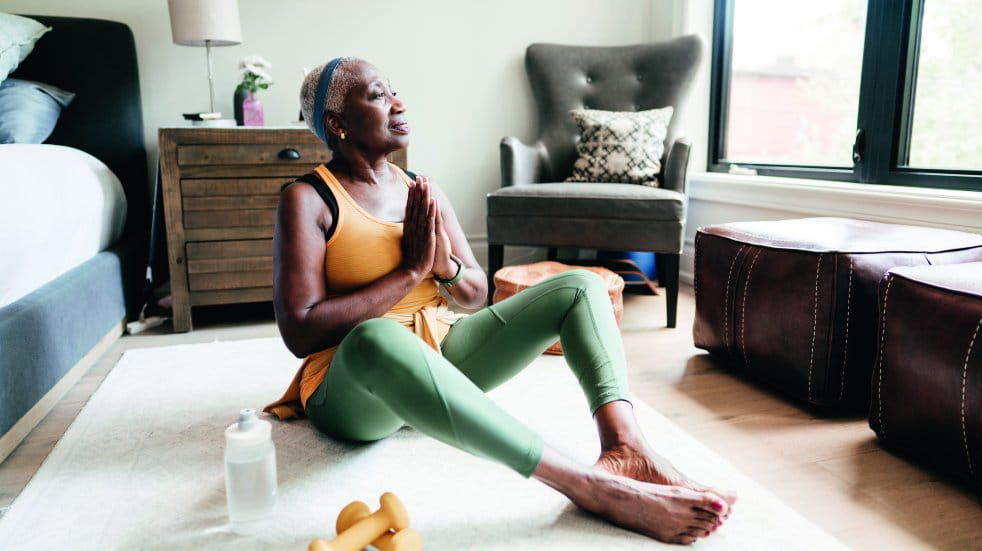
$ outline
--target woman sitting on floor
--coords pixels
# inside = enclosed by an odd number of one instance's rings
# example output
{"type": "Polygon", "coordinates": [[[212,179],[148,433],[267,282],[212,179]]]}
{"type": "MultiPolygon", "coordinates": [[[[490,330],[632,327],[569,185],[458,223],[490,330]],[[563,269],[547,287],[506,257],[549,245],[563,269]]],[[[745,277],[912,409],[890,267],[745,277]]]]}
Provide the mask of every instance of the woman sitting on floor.
{"type": "Polygon", "coordinates": [[[418,431],[470,453],[502,463],[525,477],[531,476],[563,493],[576,505],[624,527],[667,542],[690,543],[713,532],[727,517],[736,496],[697,484],[679,473],[647,443],[636,421],[628,393],[624,351],[603,280],[589,271],[575,270],[556,275],[501,302],[468,316],[452,313],[438,291],[442,284],[461,307],[478,308],[487,298],[487,278],[474,257],[446,195],[423,177],[414,178],[386,161],[386,155],[409,146],[405,107],[376,68],[359,58],[336,58],[308,74],[301,88],[302,113],[309,126],[334,152],[332,161],[284,189],[279,205],[274,240],[274,299],[277,322],[286,346],[304,362],[283,399],[265,408],[283,419],[307,414],[316,428],[334,438],[372,442],[386,437],[407,424],[418,431]],[[568,364],[579,381],[594,414],[603,452],[594,466],[579,465],[561,454],[484,395],[526,367],[559,337],[568,364]]]}

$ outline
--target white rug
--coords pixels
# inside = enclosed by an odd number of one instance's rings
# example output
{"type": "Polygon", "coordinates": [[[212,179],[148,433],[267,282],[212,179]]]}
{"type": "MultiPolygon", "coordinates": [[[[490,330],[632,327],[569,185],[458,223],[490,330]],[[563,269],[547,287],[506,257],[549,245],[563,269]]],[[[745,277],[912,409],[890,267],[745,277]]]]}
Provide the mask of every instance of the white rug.
{"type": "MultiPolygon", "coordinates": [[[[351,500],[364,500],[376,508],[379,494],[391,490],[402,498],[428,550],[502,550],[653,549],[663,545],[620,529],[580,512],[558,493],[494,463],[474,458],[405,428],[381,443],[359,446],[335,442],[316,433],[308,422],[274,423],[279,475],[279,495],[274,528],[261,537],[238,537],[227,529],[223,477],[223,431],[242,407],[258,407],[279,396],[298,364],[276,338],[128,351],[111,372],[0,523],[0,549],[132,550],[139,549],[305,549],[310,539],[332,537],[336,513],[351,500]]],[[[715,535],[694,545],[701,549],[838,549],[841,545],[646,405],[635,402],[643,428],[656,447],[696,479],[739,491],[740,501],[729,521],[715,535]]],[[[599,447],[584,397],[560,357],[543,357],[518,377],[492,393],[492,397],[566,453],[583,462],[594,461],[599,447]]]]}

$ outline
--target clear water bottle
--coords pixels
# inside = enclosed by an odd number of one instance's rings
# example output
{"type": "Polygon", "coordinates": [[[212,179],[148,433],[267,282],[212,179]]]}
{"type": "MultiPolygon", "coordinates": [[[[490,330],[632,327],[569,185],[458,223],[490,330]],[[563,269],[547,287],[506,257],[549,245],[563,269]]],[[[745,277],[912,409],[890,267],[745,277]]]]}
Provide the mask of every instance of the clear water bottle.
{"type": "Polygon", "coordinates": [[[225,452],[224,457],[227,504],[232,532],[249,535],[258,533],[271,518],[277,494],[277,482],[275,450],[271,435],[271,424],[267,421],[258,419],[255,409],[242,409],[238,421],[225,430],[225,452]]]}

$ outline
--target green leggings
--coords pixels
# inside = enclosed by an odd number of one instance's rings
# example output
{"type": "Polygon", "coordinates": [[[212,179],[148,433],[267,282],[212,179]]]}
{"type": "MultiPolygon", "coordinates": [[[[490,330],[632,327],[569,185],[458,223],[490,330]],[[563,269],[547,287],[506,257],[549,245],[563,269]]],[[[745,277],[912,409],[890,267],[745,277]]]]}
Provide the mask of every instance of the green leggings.
{"type": "Polygon", "coordinates": [[[578,379],[592,411],[609,402],[628,399],[624,351],[603,279],[588,270],[572,270],[554,276],[457,322],[442,343],[442,356],[396,321],[378,317],[360,323],[343,339],[321,384],[308,401],[305,409],[315,428],[335,438],[359,441],[375,441],[390,435],[406,424],[425,434],[480,457],[496,460],[528,478],[537,467],[542,451],[542,439],[483,394],[511,378],[560,338],[567,362],[578,379]]]}

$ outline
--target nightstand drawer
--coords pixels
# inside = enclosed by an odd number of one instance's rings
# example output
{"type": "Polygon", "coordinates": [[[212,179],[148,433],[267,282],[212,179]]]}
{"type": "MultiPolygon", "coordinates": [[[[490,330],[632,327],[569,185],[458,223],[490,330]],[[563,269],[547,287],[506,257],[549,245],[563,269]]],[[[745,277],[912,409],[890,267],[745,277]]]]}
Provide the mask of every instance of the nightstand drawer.
{"type": "Polygon", "coordinates": [[[278,197],[282,186],[287,183],[292,181],[297,177],[249,178],[231,176],[226,178],[216,178],[182,179],[180,184],[182,198],[187,210],[188,198],[235,196],[259,196],[278,197]]]}
{"type": "Polygon", "coordinates": [[[194,306],[237,303],[248,302],[268,302],[272,300],[272,287],[257,287],[255,288],[231,289],[208,291],[199,291],[195,292],[189,296],[189,306],[194,306]]]}
{"type": "Polygon", "coordinates": [[[271,239],[253,239],[251,240],[225,241],[191,242],[186,243],[186,256],[189,261],[208,259],[223,259],[249,257],[269,257],[271,262],[273,246],[271,239]]]}
{"type": "Polygon", "coordinates": [[[272,235],[281,186],[290,180],[282,178],[230,178],[226,179],[181,179],[182,201],[182,221],[189,240],[212,240],[268,237],[272,235]]]}
{"type": "Polygon", "coordinates": [[[273,271],[269,270],[242,272],[216,272],[212,273],[188,274],[189,290],[193,293],[199,291],[223,290],[253,288],[262,287],[272,289],[273,271]]]}
{"type": "Polygon", "coordinates": [[[187,243],[186,247],[187,267],[189,274],[243,271],[265,271],[272,270],[273,265],[272,254],[272,239],[256,239],[254,240],[191,242],[187,243]]]}
{"type": "Polygon", "coordinates": [[[262,227],[274,227],[277,210],[273,209],[248,209],[205,211],[190,211],[184,213],[184,226],[186,230],[212,228],[262,227]]]}
{"type": "Polygon", "coordinates": [[[328,162],[331,158],[329,150],[323,144],[319,143],[273,144],[228,144],[214,145],[208,144],[178,145],[177,150],[178,164],[182,166],[201,165],[245,165],[268,164],[318,164],[328,162]]]}
{"type": "Polygon", "coordinates": [[[188,242],[186,246],[187,268],[189,288],[190,292],[272,287],[273,264],[272,253],[272,240],[268,239],[251,240],[188,242]]]}

